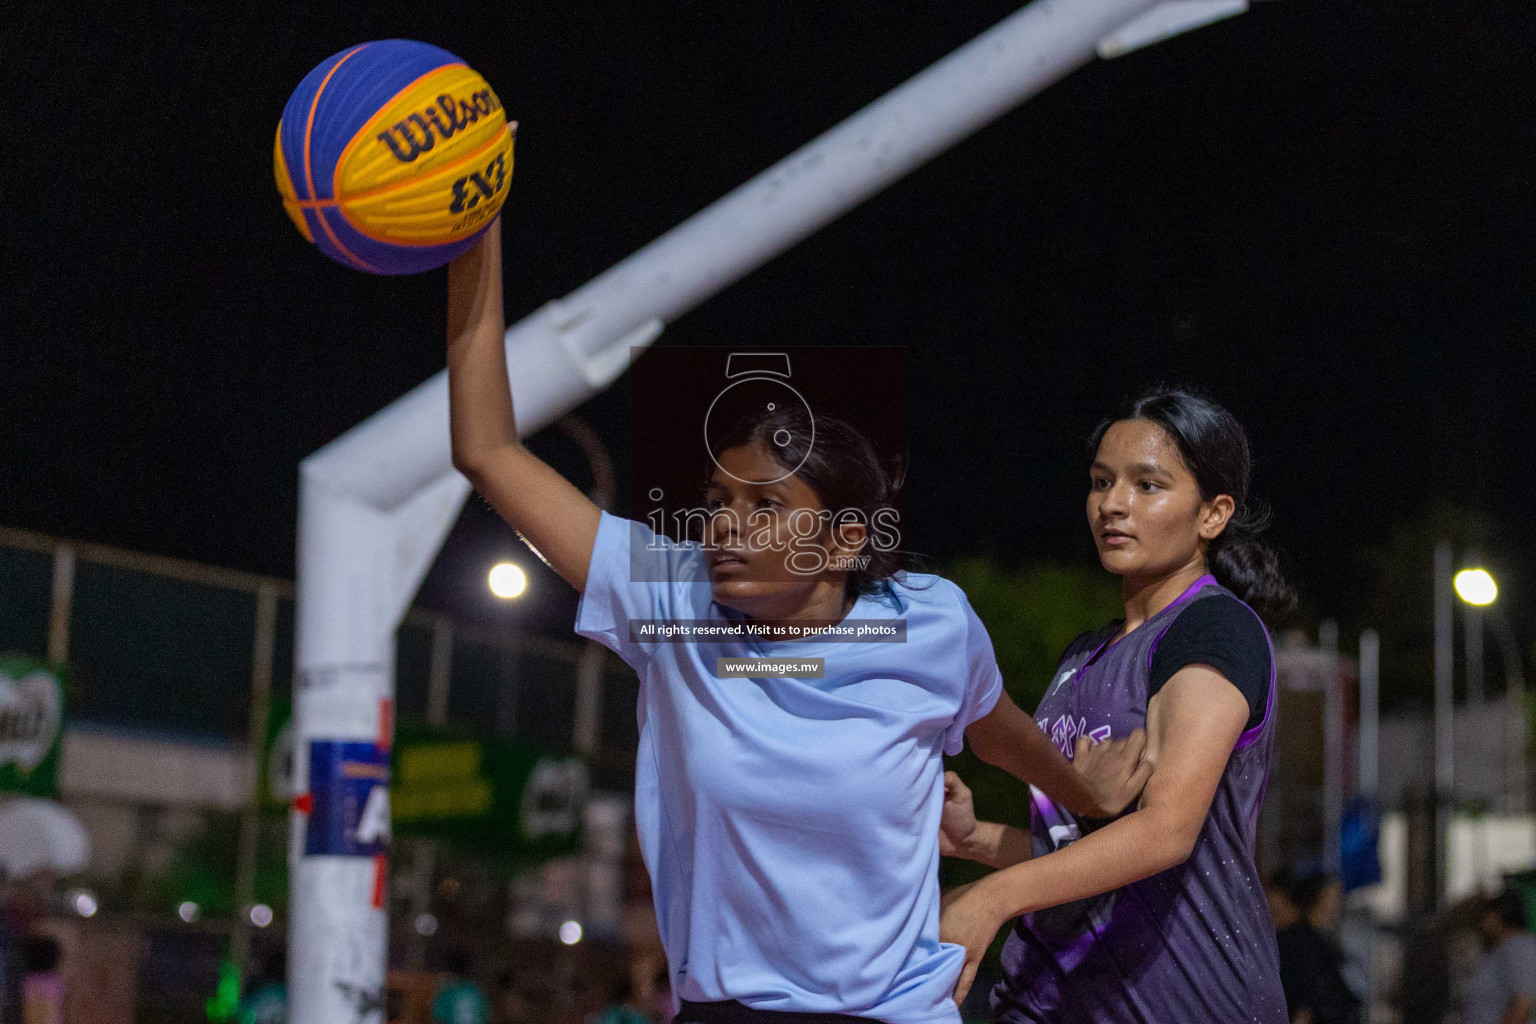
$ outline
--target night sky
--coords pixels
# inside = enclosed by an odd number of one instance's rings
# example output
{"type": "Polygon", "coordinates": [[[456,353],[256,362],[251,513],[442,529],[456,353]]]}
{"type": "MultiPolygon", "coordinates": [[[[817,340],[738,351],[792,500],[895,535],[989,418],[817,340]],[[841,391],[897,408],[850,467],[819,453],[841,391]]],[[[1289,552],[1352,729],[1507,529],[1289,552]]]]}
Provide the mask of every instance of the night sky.
{"type": "MultiPolygon", "coordinates": [[[[1364,552],[1440,501],[1486,516],[1491,560],[1519,608],[1530,608],[1536,511],[1531,469],[1536,151],[1536,10],[1531,5],[1273,0],[1239,18],[1077,73],[669,327],[664,345],[883,345],[909,350],[910,545],[939,559],[974,552],[1093,565],[1083,514],[1083,435],[1118,400],[1156,381],[1202,384],[1246,422],[1258,457],[1258,489],[1277,514],[1273,534],[1308,610],[1363,621],[1364,552]]],[[[444,274],[375,279],[331,264],[299,238],[279,206],[270,166],[273,131],[287,95],[314,63],[354,42],[401,35],[443,45],[484,73],[521,129],[505,224],[509,321],[564,294],[1015,9],[1007,0],[965,4],[435,4],[69,5],[11,27],[0,68],[19,142],[7,152],[0,469],[0,523],[273,574],[293,574],[297,461],[443,366],[444,274]]],[[[464,515],[422,598],[442,607],[483,611],[483,566],[517,542],[477,500],[464,515]]],[[[581,409],[625,463],[629,401],[627,380],[581,409]]],[[[571,594],[543,574],[523,615],[541,626],[568,628],[571,594]]],[[[550,431],[533,446],[578,479],[577,450],[550,431]]]]}

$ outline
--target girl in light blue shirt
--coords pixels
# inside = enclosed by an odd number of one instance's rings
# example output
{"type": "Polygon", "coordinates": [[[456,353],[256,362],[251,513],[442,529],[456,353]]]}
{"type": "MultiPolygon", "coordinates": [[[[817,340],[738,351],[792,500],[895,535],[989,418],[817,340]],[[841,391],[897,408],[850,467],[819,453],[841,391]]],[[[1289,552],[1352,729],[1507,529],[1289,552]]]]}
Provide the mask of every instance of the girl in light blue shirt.
{"type": "Polygon", "coordinates": [[[1112,815],[1134,798],[1149,769],[1140,763],[1141,735],[1079,751],[1076,770],[1004,692],[988,635],[959,588],[940,577],[903,573],[877,534],[896,487],[865,438],[849,426],[821,417],[811,424],[787,408],[759,410],[721,443],[706,498],[702,543],[674,543],[643,524],[609,516],[519,443],[504,352],[499,225],[450,267],[448,349],[454,463],[527,542],[582,595],[576,629],[616,651],[641,678],[635,814],[682,1024],[788,1024],[782,1013],[869,1018],[897,1024],[959,1024],[953,995],[965,949],[939,941],[938,834],[943,798],[943,755],[959,753],[967,737],[977,753],[1088,816],[1112,815]],[[768,658],[793,664],[784,677],[752,663],[768,658]],[[745,659],[745,674],[734,673],[721,659],[745,659]]]}

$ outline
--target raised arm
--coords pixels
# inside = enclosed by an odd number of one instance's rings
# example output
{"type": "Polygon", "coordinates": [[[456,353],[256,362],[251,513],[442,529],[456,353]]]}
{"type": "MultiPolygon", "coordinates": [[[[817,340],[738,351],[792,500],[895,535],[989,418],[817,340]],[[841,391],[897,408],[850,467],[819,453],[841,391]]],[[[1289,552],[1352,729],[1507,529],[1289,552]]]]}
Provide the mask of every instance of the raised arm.
{"type": "Polygon", "coordinates": [[[1079,738],[1074,755],[1076,766],[1064,756],[1027,713],[1004,692],[991,712],[974,722],[966,731],[966,739],[979,758],[1037,787],[1072,813],[1086,817],[1110,817],[1117,814],[1136,798],[1151,773],[1151,764],[1142,765],[1145,736],[1140,731],[1111,743],[1095,744],[1086,737],[1079,738]]]}
{"type": "Polygon", "coordinates": [[[1178,865],[1189,857],[1199,836],[1231,752],[1246,725],[1250,712],[1244,695],[1221,674],[1204,665],[1190,665],[1176,672],[1148,706],[1148,759],[1155,765],[1136,809],[1062,849],[991,874],[948,898],[942,925],[943,939],[967,946],[967,963],[956,998],[962,998],[974,976],[976,964],[1002,924],[1021,914],[1107,892],[1178,865]]]}
{"type": "Polygon", "coordinates": [[[598,507],[566,479],[522,445],[516,426],[504,345],[500,221],[495,220],[477,245],[449,264],[447,347],[453,463],[541,558],[578,590],[583,590],[601,516],[598,507]]]}

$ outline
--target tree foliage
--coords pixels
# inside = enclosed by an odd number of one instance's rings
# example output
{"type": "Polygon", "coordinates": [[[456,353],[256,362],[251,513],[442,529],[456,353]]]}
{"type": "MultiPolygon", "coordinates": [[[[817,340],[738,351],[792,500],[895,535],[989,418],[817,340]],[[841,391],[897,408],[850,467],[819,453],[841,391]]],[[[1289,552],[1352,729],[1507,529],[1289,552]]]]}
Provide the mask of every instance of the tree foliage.
{"type": "Polygon", "coordinates": [[[1118,581],[1100,570],[1044,563],[1012,569],[988,558],[970,557],[950,565],[945,575],[963,589],[989,632],[1008,692],[1025,710],[1032,710],[1043,695],[1067,646],[1081,633],[1100,627],[1124,612],[1118,581]]]}
{"type": "MultiPolygon", "coordinates": [[[[1067,646],[1082,633],[1102,626],[1124,613],[1117,580],[1099,570],[1048,564],[1010,567],[988,558],[972,557],[950,564],[943,573],[965,591],[975,611],[988,629],[1008,693],[1024,710],[1033,712],[1046,689],[1067,646]]],[[[959,773],[973,791],[979,817],[1025,826],[1030,822],[1027,788],[1007,773],[981,762],[968,751],[950,761],[949,767],[959,773]]],[[[944,884],[959,884],[979,876],[985,870],[967,862],[945,862],[943,877],[944,884]]]]}

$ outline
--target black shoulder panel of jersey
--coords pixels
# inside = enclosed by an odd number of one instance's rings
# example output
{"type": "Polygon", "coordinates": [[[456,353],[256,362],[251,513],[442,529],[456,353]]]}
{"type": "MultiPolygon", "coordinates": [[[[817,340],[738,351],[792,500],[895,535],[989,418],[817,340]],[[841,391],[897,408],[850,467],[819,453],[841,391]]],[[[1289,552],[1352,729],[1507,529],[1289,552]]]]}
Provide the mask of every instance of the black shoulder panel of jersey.
{"type": "Polygon", "coordinates": [[[1271,671],[1271,655],[1264,627],[1256,615],[1236,598],[1223,593],[1195,600],[1178,614],[1158,643],[1153,654],[1148,689],[1149,701],[1175,673],[1190,664],[1208,665],[1223,675],[1243,694],[1250,708],[1249,729],[1262,722],[1267,702],[1271,671]]]}

